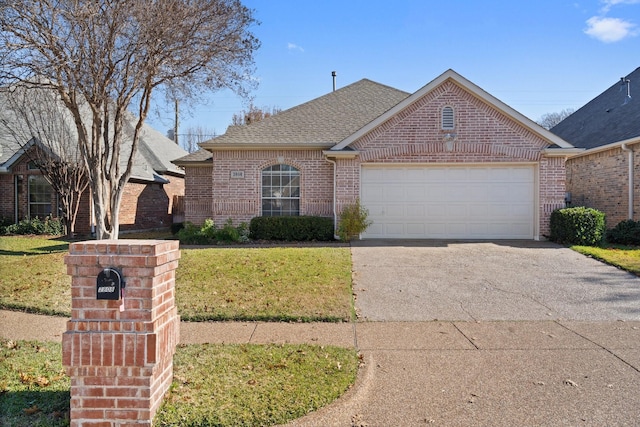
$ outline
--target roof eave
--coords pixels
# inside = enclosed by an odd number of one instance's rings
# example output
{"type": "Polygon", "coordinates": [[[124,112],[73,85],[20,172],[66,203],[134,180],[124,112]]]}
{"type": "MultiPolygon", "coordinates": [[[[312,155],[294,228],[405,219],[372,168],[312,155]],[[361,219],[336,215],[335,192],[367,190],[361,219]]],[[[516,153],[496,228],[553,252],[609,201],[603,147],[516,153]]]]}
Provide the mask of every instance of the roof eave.
{"type": "Polygon", "coordinates": [[[323,150],[323,155],[328,158],[343,159],[353,159],[359,156],[360,152],[355,150],[323,150]]]}
{"type": "Polygon", "coordinates": [[[269,150],[309,150],[328,149],[334,146],[334,143],[279,143],[274,144],[246,143],[226,143],[222,144],[218,143],[201,143],[200,147],[212,152],[217,151],[242,150],[240,151],[249,150],[260,150],[264,151],[269,150]]]}
{"type": "Polygon", "coordinates": [[[640,136],[616,142],[596,147],[589,149],[582,149],[582,151],[571,156],[571,158],[575,158],[585,156],[602,152],[619,147],[631,145],[640,144],[640,136]]]}
{"type": "Polygon", "coordinates": [[[183,167],[203,167],[212,166],[213,162],[213,161],[212,157],[207,160],[189,161],[181,161],[177,160],[171,162],[178,166],[183,167]]]}
{"type": "Polygon", "coordinates": [[[553,148],[547,148],[541,151],[544,157],[566,157],[564,158],[572,157],[581,153],[584,152],[584,148],[577,148],[573,147],[569,148],[555,147],[553,148]]]}

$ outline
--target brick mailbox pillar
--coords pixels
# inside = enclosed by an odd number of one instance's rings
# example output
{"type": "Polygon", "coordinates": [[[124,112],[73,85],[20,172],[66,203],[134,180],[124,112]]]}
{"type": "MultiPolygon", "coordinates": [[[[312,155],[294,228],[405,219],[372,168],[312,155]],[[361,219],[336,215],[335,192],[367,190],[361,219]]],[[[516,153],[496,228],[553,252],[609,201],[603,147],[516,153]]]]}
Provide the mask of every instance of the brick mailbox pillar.
{"type": "Polygon", "coordinates": [[[72,277],[72,316],[63,335],[63,364],[71,380],[71,426],[98,427],[135,425],[140,426],[151,426],[153,418],[173,378],[173,357],[179,338],[179,318],[175,304],[175,273],[180,255],[178,241],[132,240],[103,240],[72,243],[65,261],[69,273],[72,277]],[[120,295],[116,292],[112,297],[119,299],[98,299],[98,293],[107,290],[113,291],[112,286],[102,287],[105,274],[115,271],[120,273],[125,286],[120,295]]]}

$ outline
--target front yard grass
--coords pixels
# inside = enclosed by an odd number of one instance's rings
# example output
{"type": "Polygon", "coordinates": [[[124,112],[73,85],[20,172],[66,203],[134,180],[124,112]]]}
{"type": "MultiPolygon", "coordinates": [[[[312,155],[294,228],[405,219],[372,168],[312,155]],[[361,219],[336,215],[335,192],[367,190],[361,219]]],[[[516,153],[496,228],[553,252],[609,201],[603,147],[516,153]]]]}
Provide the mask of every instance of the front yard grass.
{"type": "MultiPolygon", "coordinates": [[[[351,260],[349,248],[329,245],[325,247],[208,248],[202,249],[181,247],[182,256],[176,275],[176,305],[183,320],[302,321],[350,321],[353,315],[351,287],[351,260]]],[[[38,237],[2,236],[0,241],[0,307],[46,314],[70,316],[70,281],[63,259],[68,250],[68,241],[38,237]]]]}
{"type": "Polygon", "coordinates": [[[179,312],[183,320],[222,320],[333,321],[349,321],[352,315],[351,284],[351,259],[349,249],[344,247],[277,247],[273,248],[233,248],[225,249],[215,248],[183,250],[176,278],[176,298],[179,312]]]}
{"type": "Polygon", "coordinates": [[[575,245],[570,248],[580,253],[594,258],[606,263],[617,267],[639,276],[640,276],[640,248],[620,245],[608,245],[601,247],[579,246],[575,245]]]}
{"type": "MultiPolygon", "coordinates": [[[[345,392],[355,380],[359,358],[355,350],[328,346],[292,345],[226,345],[198,344],[178,347],[174,360],[174,380],[167,396],[154,421],[155,426],[265,426],[286,423],[331,402],[345,392]]],[[[49,427],[67,426],[69,422],[70,382],[61,365],[61,347],[59,343],[27,341],[10,341],[0,339],[0,425],[18,427],[36,426],[49,427]]]]}

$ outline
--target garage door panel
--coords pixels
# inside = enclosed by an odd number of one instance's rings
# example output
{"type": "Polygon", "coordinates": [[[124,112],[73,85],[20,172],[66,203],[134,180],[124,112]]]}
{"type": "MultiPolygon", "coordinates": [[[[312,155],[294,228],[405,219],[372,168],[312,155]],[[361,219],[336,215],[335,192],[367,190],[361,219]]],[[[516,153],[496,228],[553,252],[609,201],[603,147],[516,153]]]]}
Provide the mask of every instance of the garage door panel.
{"type": "Polygon", "coordinates": [[[432,219],[433,220],[446,217],[447,207],[445,204],[427,204],[425,208],[427,215],[428,219],[432,219]]]}
{"type": "Polygon", "coordinates": [[[426,228],[425,224],[421,222],[419,223],[407,223],[406,226],[406,232],[408,236],[411,236],[419,238],[425,234],[426,228]]]}
{"type": "Polygon", "coordinates": [[[363,186],[362,191],[361,198],[362,200],[377,201],[383,201],[383,189],[381,186],[373,185],[368,186],[363,186]]]}
{"type": "Polygon", "coordinates": [[[363,236],[367,238],[533,238],[535,213],[535,175],[533,166],[505,166],[501,165],[471,166],[452,165],[442,166],[368,166],[362,168],[361,202],[368,210],[373,223],[363,236]]]}
{"type": "Polygon", "coordinates": [[[404,223],[395,223],[391,222],[384,225],[384,230],[386,234],[393,235],[406,235],[405,230],[404,223]]]}
{"type": "Polygon", "coordinates": [[[405,206],[406,210],[406,216],[410,218],[424,218],[425,216],[425,205],[423,204],[418,205],[414,204],[408,204],[405,206]]]}
{"type": "Polygon", "coordinates": [[[385,206],[384,212],[388,218],[393,219],[398,218],[402,218],[406,216],[405,211],[405,206],[401,204],[391,204],[385,206]]]}
{"type": "Polygon", "coordinates": [[[407,202],[415,201],[426,202],[427,200],[425,188],[424,186],[416,185],[407,185],[404,192],[404,197],[407,202]]]}

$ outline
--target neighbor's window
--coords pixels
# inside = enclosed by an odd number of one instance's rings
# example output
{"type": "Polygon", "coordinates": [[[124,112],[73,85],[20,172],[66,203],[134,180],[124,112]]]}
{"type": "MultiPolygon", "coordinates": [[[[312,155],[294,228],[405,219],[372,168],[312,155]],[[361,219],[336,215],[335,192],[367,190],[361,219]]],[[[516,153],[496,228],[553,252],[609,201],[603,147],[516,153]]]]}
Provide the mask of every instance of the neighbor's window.
{"type": "Polygon", "coordinates": [[[451,106],[447,106],[442,109],[442,129],[445,130],[451,130],[455,128],[454,114],[454,110],[451,106]]]}
{"type": "Polygon", "coordinates": [[[262,169],[262,216],[299,216],[300,189],[300,175],[299,170],[289,165],[283,164],[279,164],[262,169]]]}
{"type": "Polygon", "coordinates": [[[43,218],[52,214],[52,187],[43,175],[29,175],[28,182],[29,217],[30,219],[34,219],[36,217],[43,218]]]}

